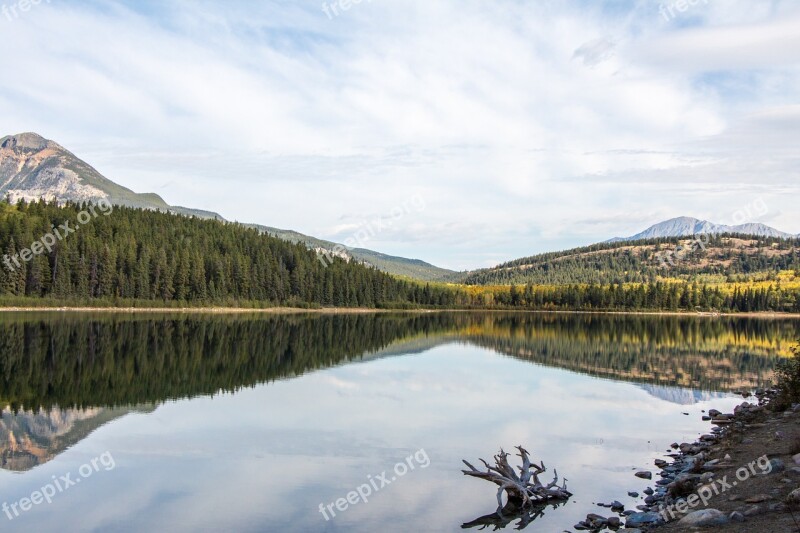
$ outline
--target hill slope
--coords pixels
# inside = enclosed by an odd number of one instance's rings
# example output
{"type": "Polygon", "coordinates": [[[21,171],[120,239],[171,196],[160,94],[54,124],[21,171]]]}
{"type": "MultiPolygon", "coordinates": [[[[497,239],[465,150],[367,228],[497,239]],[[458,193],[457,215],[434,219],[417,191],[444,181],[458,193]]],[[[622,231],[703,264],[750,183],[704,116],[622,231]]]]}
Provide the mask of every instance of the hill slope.
{"type": "Polygon", "coordinates": [[[782,270],[800,270],[800,238],[757,237],[737,234],[706,235],[701,239],[673,237],[604,243],[560,252],[547,253],[510,261],[493,268],[470,272],[464,279],[465,284],[474,285],[522,284],[528,283],[552,285],[582,283],[649,282],[663,277],[678,278],[689,281],[706,280],[715,276],[723,280],[743,279],[758,273],[768,276],[782,270]]]}

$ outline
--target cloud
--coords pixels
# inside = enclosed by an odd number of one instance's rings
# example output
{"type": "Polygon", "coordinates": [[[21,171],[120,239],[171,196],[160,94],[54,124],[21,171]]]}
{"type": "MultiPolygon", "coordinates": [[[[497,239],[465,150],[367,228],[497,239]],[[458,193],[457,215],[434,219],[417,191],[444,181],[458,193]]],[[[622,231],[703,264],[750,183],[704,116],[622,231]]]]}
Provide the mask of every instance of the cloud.
{"type": "Polygon", "coordinates": [[[796,52],[800,7],[792,2],[708,2],[667,22],[652,3],[522,3],[509,0],[491,3],[413,0],[360,3],[330,20],[316,3],[180,2],[162,6],[121,2],[43,4],[12,23],[3,23],[0,42],[13,51],[0,57],[0,68],[15,75],[0,78],[0,110],[7,133],[32,130],[54,139],[87,160],[108,177],[138,191],[160,191],[168,202],[218,211],[227,218],[327,236],[341,234],[345,213],[386,213],[412,190],[424,193],[427,209],[401,221],[369,246],[384,253],[412,256],[457,269],[600,240],[641,230],[639,216],[607,225],[580,222],[625,213],[648,213],[653,217],[722,215],[726,203],[742,204],[771,186],[783,231],[800,232],[800,219],[789,203],[796,190],[795,128],[800,81],[796,52]]]}

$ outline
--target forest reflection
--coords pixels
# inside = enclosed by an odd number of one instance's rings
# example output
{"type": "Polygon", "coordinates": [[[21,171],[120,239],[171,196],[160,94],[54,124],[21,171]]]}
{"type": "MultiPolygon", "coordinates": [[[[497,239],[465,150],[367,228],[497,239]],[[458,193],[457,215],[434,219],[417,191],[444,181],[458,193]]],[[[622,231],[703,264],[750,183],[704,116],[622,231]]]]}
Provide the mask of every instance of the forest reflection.
{"type": "Polygon", "coordinates": [[[352,361],[421,351],[450,342],[468,342],[518,359],[607,378],[712,391],[729,391],[760,386],[768,381],[778,357],[788,356],[798,334],[798,321],[724,317],[650,316],[507,313],[454,313],[388,314],[330,315],[90,315],[8,315],[0,318],[0,404],[13,410],[57,407],[116,407],[143,404],[237,390],[352,361]]]}
{"type": "Polygon", "coordinates": [[[647,316],[509,313],[450,313],[323,315],[132,315],[8,314],[0,318],[0,468],[24,472],[50,460],[99,427],[131,412],[150,412],[161,402],[238,390],[342,364],[419,353],[456,341],[482,347],[519,360],[611,379],[712,392],[755,388],[768,382],[778,358],[788,356],[798,334],[798,321],[723,317],[647,316]]]}

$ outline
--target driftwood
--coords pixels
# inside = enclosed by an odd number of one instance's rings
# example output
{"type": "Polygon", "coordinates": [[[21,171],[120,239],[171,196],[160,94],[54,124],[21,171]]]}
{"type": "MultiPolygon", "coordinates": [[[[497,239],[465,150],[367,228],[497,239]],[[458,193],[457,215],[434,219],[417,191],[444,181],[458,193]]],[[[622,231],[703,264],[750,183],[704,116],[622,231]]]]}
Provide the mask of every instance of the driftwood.
{"type": "Polygon", "coordinates": [[[540,506],[543,503],[568,500],[572,495],[566,488],[566,478],[559,487],[557,470],[554,470],[554,479],[546,485],[541,483],[538,476],[546,471],[543,461],[537,465],[531,462],[528,452],[521,446],[517,446],[518,455],[522,460],[522,467],[518,466],[519,475],[508,462],[508,454],[501,449],[499,454],[494,456],[495,466],[491,466],[485,460],[480,459],[487,468],[485,472],[477,469],[467,461],[463,461],[470,470],[461,470],[466,475],[486,480],[498,485],[497,498],[498,505],[497,512],[500,516],[513,510],[522,510],[540,506]],[[507,494],[507,504],[503,504],[503,492],[507,494]]]}

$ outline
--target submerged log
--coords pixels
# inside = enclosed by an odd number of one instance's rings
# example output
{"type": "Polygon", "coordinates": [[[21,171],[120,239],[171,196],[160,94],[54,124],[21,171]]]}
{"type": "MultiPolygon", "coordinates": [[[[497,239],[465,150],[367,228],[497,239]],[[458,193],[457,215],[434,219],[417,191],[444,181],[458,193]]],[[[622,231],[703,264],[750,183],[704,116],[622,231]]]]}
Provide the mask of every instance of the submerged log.
{"type": "Polygon", "coordinates": [[[518,455],[522,460],[522,466],[517,466],[519,475],[508,462],[509,454],[501,449],[499,454],[494,456],[495,466],[491,466],[485,460],[480,459],[486,467],[487,471],[480,471],[464,459],[463,463],[470,469],[461,471],[466,475],[486,480],[498,485],[497,498],[498,505],[497,513],[501,515],[515,509],[521,510],[539,506],[543,503],[568,500],[572,495],[566,488],[566,478],[559,487],[557,472],[554,468],[554,479],[546,485],[541,482],[538,476],[546,471],[544,463],[537,464],[531,462],[528,452],[521,446],[517,446],[518,455]],[[504,491],[507,497],[507,504],[503,505],[503,495],[504,491]]]}

